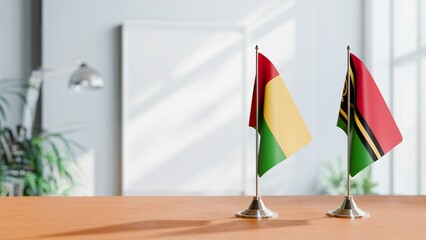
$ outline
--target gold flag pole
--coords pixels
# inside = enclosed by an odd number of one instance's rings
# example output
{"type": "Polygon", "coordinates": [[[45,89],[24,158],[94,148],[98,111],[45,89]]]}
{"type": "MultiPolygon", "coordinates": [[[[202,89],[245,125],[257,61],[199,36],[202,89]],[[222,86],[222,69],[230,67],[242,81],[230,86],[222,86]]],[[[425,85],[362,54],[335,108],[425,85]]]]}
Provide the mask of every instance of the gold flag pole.
{"type": "Polygon", "coordinates": [[[259,84],[258,79],[258,50],[259,48],[257,44],[255,48],[256,52],[256,69],[255,80],[256,102],[256,174],[255,172],[256,180],[256,192],[251,203],[248,208],[242,211],[236,213],[236,216],[242,218],[255,218],[259,219],[264,218],[274,218],[278,216],[278,214],[268,209],[263,202],[259,194],[258,187],[259,176],[258,174],[259,152],[259,125],[258,121],[259,117],[259,93],[258,88],[259,84]]]}
{"type": "Polygon", "coordinates": [[[327,212],[327,215],[332,217],[349,218],[367,218],[371,215],[369,213],[362,210],[357,206],[354,200],[352,195],[350,193],[350,174],[351,152],[351,133],[350,135],[351,127],[351,116],[352,118],[351,110],[352,106],[351,105],[351,79],[350,74],[351,76],[350,55],[350,45],[347,48],[347,77],[346,81],[347,101],[347,115],[348,119],[347,124],[347,192],[344,200],[340,207],[332,211],[327,212]]]}

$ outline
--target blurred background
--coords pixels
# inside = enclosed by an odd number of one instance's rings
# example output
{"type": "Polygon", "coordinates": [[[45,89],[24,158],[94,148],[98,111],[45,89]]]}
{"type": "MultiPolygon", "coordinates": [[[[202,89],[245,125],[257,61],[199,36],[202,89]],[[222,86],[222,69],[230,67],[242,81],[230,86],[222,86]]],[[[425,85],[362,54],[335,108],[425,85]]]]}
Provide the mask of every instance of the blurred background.
{"type": "Polygon", "coordinates": [[[2,195],[250,195],[254,193],[255,164],[254,130],[247,126],[255,71],[255,44],[274,63],[293,97],[313,137],[312,142],[260,178],[260,194],[266,195],[344,194],[346,160],[346,136],[336,125],[347,64],[346,46],[350,45],[352,50],[368,67],[392,112],[404,139],[395,149],[353,179],[353,191],[358,194],[426,194],[426,164],[422,163],[425,153],[426,83],[426,2],[419,0],[297,0],[170,1],[124,0],[0,0],[0,77],[4,82],[0,87],[0,95],[6,117],[1,121],[2,195]],[[77,92],[69,88],[71,69],[77,58],[94,68],[105,84],[101,89],[77,92]],[[40,97],[30,97],[34,88],[29,80],[32,72],[40,67],[53,69],[54,74],[41,73],[40,97]],[[30,101],[39,103],[30,110],[35,120],[32,133],[20,133],[16,126],[24,123],[30,101]],[[17,82],[25,83],[11,90],[9,86],[17,82]]]}

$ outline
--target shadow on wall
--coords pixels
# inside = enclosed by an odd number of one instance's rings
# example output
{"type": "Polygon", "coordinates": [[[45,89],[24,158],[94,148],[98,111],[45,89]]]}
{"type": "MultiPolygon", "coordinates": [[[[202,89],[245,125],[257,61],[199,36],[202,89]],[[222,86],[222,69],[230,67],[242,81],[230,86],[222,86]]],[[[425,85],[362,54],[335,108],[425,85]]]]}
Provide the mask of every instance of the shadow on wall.
{"type": "MultiPolygon", "coordinates": [[[[254,147],[245,139],[254,132],[247,125],[252,92],[254,71],[253,67],[254,52],[252,48],[255,42],[266,46],[265,50],[280,69],[285,67],[284,79],[292,79],[296,73],[292,69],[297,42],[296,37],[295,1],[267,3],[246,15],[236,26],[246,26],[246,32],[216,28],[209,30],[192,27],[167,26],[163,27],[141,26],[138,31],[129,31],[126,44],[129,50],[124,49],[124,73],[127,84],[124,90],[127,104],[124,108],[126,119],[124,132],[123,195],[142,194],[241,194],[245,188],[242,186],[253,179],[246,177],[248,161],[254,161],[254,156],[247,156],[246,150],[254,147]]],[[[251,135],[249,141],[253,143],[254,139],[251,135]]]]}

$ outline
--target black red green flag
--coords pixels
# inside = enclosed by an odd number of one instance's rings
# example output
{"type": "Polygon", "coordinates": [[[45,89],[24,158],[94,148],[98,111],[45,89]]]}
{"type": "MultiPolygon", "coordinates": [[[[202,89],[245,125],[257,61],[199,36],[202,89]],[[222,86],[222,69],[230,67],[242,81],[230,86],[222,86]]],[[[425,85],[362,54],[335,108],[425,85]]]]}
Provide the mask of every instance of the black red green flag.
{"type": "MultiPolygon", "coordinates": [[[[353,177],[362,170],[383,156],[402,141],[402,136],[375,82],[370,73],[361,60],[351,53],[350,56],[350,65],[349,69],[350,83],[351,98],[350,131],[348,141],[350,141],[350,173],[353,177]]],[[[339,127],[347,133],[348,113],[348,99],[347,92],[348,80],[347,76],[342,96],[341,103],[337,125],[339,127]]]]}

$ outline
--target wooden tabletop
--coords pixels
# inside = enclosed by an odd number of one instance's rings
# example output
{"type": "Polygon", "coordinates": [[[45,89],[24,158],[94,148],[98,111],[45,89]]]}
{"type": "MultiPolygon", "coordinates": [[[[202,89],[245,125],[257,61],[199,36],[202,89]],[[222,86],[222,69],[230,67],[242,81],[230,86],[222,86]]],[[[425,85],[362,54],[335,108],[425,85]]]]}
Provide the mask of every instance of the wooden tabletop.
{"type": "Polygon", "coordinates": [[[426,196],[355,196],[358,206],[371,213],[371,218],[354,220],[325,217],[326,212],[339,206],[344,197],[338,196],[298,196],[280,197],[262,197],[269,208],[279,213],[279,217],[271,220],[251,220],[235,218],[234,213],[247,207],[252,197],[4,197],[0,198],[0,239],[157,239],[161,238],[170,239],[334,239],[352,239],[356,240],[373,239],[426,239],[426,196]]]}

